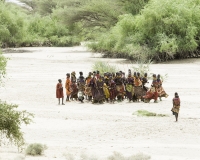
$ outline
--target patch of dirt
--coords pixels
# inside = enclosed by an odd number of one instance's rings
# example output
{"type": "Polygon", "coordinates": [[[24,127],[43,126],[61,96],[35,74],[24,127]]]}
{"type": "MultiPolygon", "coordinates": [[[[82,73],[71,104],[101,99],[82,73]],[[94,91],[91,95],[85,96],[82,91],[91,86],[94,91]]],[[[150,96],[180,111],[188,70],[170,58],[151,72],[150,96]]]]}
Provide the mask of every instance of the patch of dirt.
{"type": "MultiPolygon", "coordinates": [[[[200,156],[200,137],[200,125],[199,121],[200,109],[199,93],[200,89],[199,81],[200,77],[199,70],[200,66],[199,59],[179,61],[159,64],[152,64],[150,67],[152,73],[164,75],[167,74],[169,78],[163,84],[164,88],[169,95],[169,97],[158,103],[146,103],[140,102],[130,103],[126,100],[120,103],[96,105],[86,102],[83,104],[75,101],[69,102],[64,105],[57,105],[55,90],[58,78],[62,80],[65,84],[66,73],[76,72],[78,77],[78,72],[83,71],[85,78],[91,69],[93,64],[96,60],[108,61],[116,65],[127,74],[129,68],[133,69],[131,63],[119,63],[119,59],[112,59],[96,58],[94,54],[88,51],[83,47],[54,48],[38,47],[34,48],[20,48],[16,52],[12,50],[6,52],[5,56],[9,58],[7,69],[7,77],[5,80],[5,87],[0,88],[1,99],[10,103],[18,104],[20,110],[27,110],[35,115],[34,122],[27,126],[22,126],[22,130],[27,144],[34,143],[41,143],[47,145],[48,149],[44,153],[44,155],[36,157],[26,156],[25,160],[45,160],[54,159],[65,160],[67,154],[73,155],[77,160],[80,154],[94,155],[101,160],[111,155],[114,151],[122,153],[125,157],[141,152],[151,156],[153,160],[198,160],[200,156]],[[181,100],[181,105],[178,123],[174,122],[175,118],[171,113],[172,103],[172,99],[175,92],[179,93],[181,100]],[[140,109],[159,114],[166,114],[170,117],[138,117],[131,114],[140,109]]],[[[7,160],[12,160],[24,156],[24,153],[18,153],[16,147],[12,146],[1,146],[0,159],[7,160]]]]}

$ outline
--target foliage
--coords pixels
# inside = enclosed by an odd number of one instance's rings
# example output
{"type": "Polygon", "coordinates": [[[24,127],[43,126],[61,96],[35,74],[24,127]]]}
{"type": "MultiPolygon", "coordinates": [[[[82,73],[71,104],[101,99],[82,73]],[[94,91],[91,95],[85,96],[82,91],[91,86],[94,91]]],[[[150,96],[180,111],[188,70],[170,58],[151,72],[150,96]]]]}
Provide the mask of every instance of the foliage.
{"type": "Polygon", "coordinates": [[[4,143],[3,142],[3,137],[6,137],[8,140],[19,148],[21,148],[24,143],[23,133],[21,132],[20,128],[23,123],[27,125],[28,124],[33,121],[32,120],[33,114],[30,113],[26,111],[21,111],[15,110],[19,107],[17,105],[11,104],[7,104],[7,103],[0,100],[0,133],[1,135],[0,144],[4,143]]]}
{"type": "Polygon", "coordinates": [[[157,62],[190,57],[199,57],[200,53],[200,13],[199,11],[200,3],[196,0],[136,0],[53,0],[21,0],[32,8],[28,13],[21,9],[1,2],[0,11],[1,18],[0,19],[0,42],[4,47],[31,46],[68,46],[80,44],[81,41],[92,40],[95,42],[88,45],[93,51],[103,53],[105,57],[126,58],[132,60],[146,62],[150,60],[157,62]]]}
{"type": "Polygon", "coordinates": [[[139,110],[135,112],[134,111],[133,115],[142,116],[153,117],[151,116],[164,117],[168,115],[163,114],[159,114],[152,112],[150,112],[146,110],[139,110]]]}
{"type": "Polygon", "coordinates": [[[150,65],[153,63],[151,61],[147,62],[149,63],[137,62],[137,66],[136,67],[133,63],[132,65],[132,69],[133,67],[134,72],[138,72],[143,76],[146,72],[149,78],[150,77],[152,76],[150,74],[149,76],[150,69],[150,65]]]}
{"type": "Polygon", "coordinates": [[[164,74],[166,75],[159,75],[162,77],[160,77],[162,81],[163,82],[167,81],[168,77],[168,74],[164,74]]]}
{"type": "MultiPolygon", "coordinates": [[[[146,63],[142,62],[136,62],[136,66],[137,65],[136,67],[134,63],[132,63],[132,67],[134,71],[135,72],[139,72],[141,75],[142,77],[146,72],[148,76],[148,78],[152,79],[152,75],[155,74],[150,72],[151,70],[150,71],[150,67],[152,63],[150,60],[146,63]]],[[[165,75],[160,74],[160,79],[161,77],[162,82],[167,81],[168,77],[168,74],[163,74],[165,75]]]]}
{"type": "Polygon", "coordinates": [[[43,145],[39,143],[34,143],[32,144],[31,144],[26,148],[26,152],[25,150],[26,155],[30,155],[34,156],[38,155],[42,155],[45,149],[47,149],[47,146],[45,145],[43,145]]]}
{"type": "Polygon", "coordinates": [[[106,54],[111,57],[119,57],[117,56],[138,60],[147,60],[164,61],[176,58],[183,58],[199,56],[199,51],[200,21],[200,13],[198,12],[200,5],[199,1],[193,0],[179,0],[175,1],[171,0],[150,0],[146,6],[141,11],[139,15],[134,16],[130,14],[120,16],[118,23],[113,27],[111,28],[110,32],[102,35],[99,39],[98,37],[95,43],[89,46],[91,48],[96,51],[101,52],[103,51],[106,54]]]}
{"type": "Polygon", "coordinates": [[[102,74],[107,72],[111,73],[115,72],[114,73],[118,71],[118,70],[117,66],[111,65],[110,66],[109,62],[97,61],[93,64],[92,69],[93,71],[97,71],[97,70],[102,74]]]}
{"type": "Polygon", "coordinates": [[[2,54],[1,49],[0,52],[0,85],[2,81],[2,78],[4,78],[6,74],[6,70],[7,60],[2,54]]]}
{"type": "Polygon", "coordinates": [[[19,45],[22,41],[24,34],[23,32],[24,28],[24,24],[22,12],[18,11],[18,7],[4,3],[0,2],[0,40],[0,44],[5,47],[10,46],[19,46],[19,45]]]}
{"type": "Polygon", "coordinates": [[[112,156],[108,157],[108,160],[150,160],[151,158],[151,157],[142,153],[139,153],[135,155],[129,156],[131,157],[126,157],[121,154],[117,152],[114,152],[114,154],[112,156]]]}
{"type": "Polygon", "coordinates": [[[1,14],[0,21],[0,36],[1,34],[0,40],[0,44],[3,48],[4,47],[37,46],[67,46],[78,45],[80,42],[80,38],[79,40],[75,34],[74,37],[70,31],[69,32],[69,27],[67,27],[59,21],[59,18],[55,18],[50,15],[44,16],[42,16],[36,13],[27,12],[27,10],[18,6],[7,3],[4,3],[0,2],[0,16],[1,14]]]}
{"type": "Polygon", "coordinates": [[[32,46],[35,43],[42,46],[70,46],[75,44],[79,44],[79,42],[74,35],[74,37],[72,37],[68,29],[64,25],[60,25],[60,24],[57,19],[53,18],[49,16],[42,17],[39,15],[35,14],[31,20],[30,19],[29,23],[27,27],[28,33],[30,35],[30,39],[33,40],[34,43],[33,44],[31,40],[30,43],[32,46]],[[40,39],[38,42],[38,37],[40,37],[40,39]]]}
{"type": "Polygon", "coordinates": [[[117,0],[117,4],[118,2],[119,6],[122,6],[125,12],[126,10],[126,13],[131,13],[132,15],[136,15],[140,13],[141,9],[143,9],[145,5],[150,1],[148,0],[117,0]]]}

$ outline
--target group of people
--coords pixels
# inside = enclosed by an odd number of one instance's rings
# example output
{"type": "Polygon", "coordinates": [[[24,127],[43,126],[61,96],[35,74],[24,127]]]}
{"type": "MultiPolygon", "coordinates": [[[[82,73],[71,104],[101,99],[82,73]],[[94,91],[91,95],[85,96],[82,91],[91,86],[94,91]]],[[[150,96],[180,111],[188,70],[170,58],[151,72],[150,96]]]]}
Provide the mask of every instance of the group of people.
{"type": "MultiPolygon", "coordinates": [[[[161,97],[166,97],[167,99],[168,95],[163,88],[160,74],[153,74],[152,78],[153,78],[150,89],[146,85],[148,82],[148,76],[145,72],[143,76],[138,72],[134,72],[132,76],[131,70],[129,68],[127,78],[124,72],[120,71],[116,73],[111,73],[107,72],[101,75],[99,71],[89,72],[86,78],[83,76],[83,72],[79,72],[79,76],[77,79],[75,71],[66,74],[66,80],[65,84],[66,94],[66,103],[74,100],[78,100],[83,103],[85,99],[94,103],[101,103],[108,102],[113,103],[116,101],[122,101],[127,98],[130,101],[137,101],[142,100],[140,101],[149,102],[152,98],[156,104],[158,101],[158,97],[162,101],[161,97]]],[[[64,96],[62,80],[59,78],[56,88],[56,98],[58,98],[58,104],[64,105],[64,96]],[[63,99],[61,104],[60,99],[63,99]]],[[[175,97],[173,99],[173,106],[172,111],[176,118],[176,121],[178,121],[178,116],[180,105],[180,100],[178,94],[179,93],[175,93],[175,97]]]]}
{"type": "MultiPolygon", "coordinates": [[[[127,78],[124,72],[120,71],[116,73],[112,73],[106,72],[101,75],[99,71],[89,72],[86,78],[83,76],[83,72],[79,72],[79,76],[77,79],[75,71],[66,74],[66,80],[65,84],[66,94],[66,103],[74,100],[78,100],[83,103],[84,99],[85,99],[94,103],[101,103],[108,102],[113,103],[117,100],[118,101],[122,101],[127,98],[130,101],[137,101],[141,100],[142,101],[154,99],[155,104],[158,98],[164,97],[168,96],[164,90],[162,86],[162,81],[160,75],[153,74],[153,80],[150,89],[146,86],[145,86],[148,81],[148,76],[146,72],[143,76],[138,72],[131,73],[131,71],[129,68],[127,78]]],[[[59,100],[59,105],[62,98],[62,103],[64,106],[64,97],[62,80],[60,78],[56,87],[56,96],[59,100]]]]}

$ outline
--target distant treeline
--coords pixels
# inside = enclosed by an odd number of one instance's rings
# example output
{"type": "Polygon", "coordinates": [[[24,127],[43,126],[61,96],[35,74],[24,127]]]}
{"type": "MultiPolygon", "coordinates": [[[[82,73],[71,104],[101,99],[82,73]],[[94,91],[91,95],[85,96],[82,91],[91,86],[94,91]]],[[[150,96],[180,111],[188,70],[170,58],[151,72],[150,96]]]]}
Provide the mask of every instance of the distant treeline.
{"type": "Polygon", "coordinates": [[[0,42],[2,47],[35,46],[71,46],[79,44],[82,41],[89,41],[88,46],[93,52],[100,52],[107,57],[120,57],[144,62],[149,60],[160,61],[166,61],[172,59],[179,59],[191,57],[199,57],[200,41],[200,0],[141,0],[20,0],[26,3],[29,9],[3,2],[0,5],[0,42]]]}

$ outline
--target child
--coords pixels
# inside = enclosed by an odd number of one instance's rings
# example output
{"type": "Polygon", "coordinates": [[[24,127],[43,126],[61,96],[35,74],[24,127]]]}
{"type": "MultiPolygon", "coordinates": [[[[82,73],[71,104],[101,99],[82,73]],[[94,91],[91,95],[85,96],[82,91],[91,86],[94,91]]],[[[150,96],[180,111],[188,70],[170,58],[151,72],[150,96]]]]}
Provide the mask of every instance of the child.
{"type": "Polygon", "coordinates": [[[177,123],[178,119],[178,115],[180,107],[180,100],[179,96],[177,92],[175,92],[175,96],[172,101],[173,104],[173,108],[171,110],[173,114],[174,116],[175,114],[176,121],[177,123]]]}

